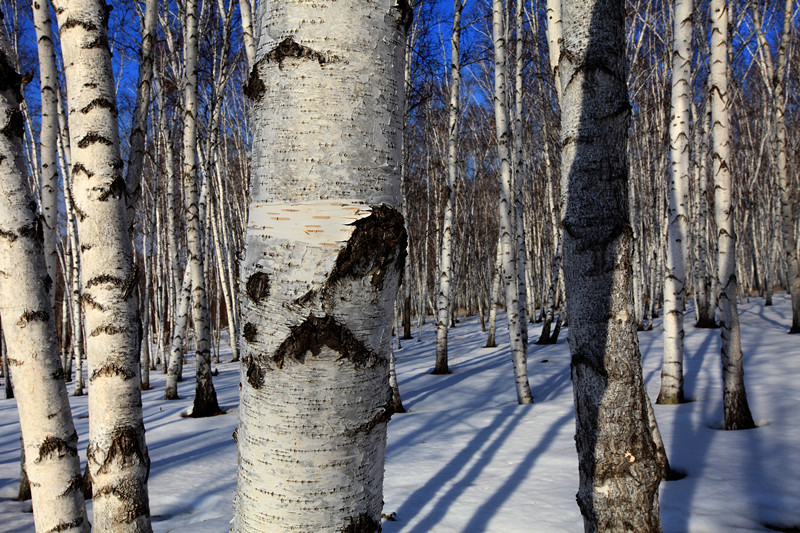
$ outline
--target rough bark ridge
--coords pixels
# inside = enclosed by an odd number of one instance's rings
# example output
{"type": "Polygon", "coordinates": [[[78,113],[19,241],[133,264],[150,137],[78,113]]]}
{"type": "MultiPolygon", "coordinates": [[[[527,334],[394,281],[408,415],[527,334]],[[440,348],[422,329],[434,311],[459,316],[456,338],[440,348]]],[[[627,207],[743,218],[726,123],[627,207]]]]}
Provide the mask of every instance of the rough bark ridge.
{"type": "Polygon", "coordinates": [[[77,215],[81,246],[81,278],[85,283],[84,294],[98,305],[84,307],[87,334],[86,349],[90,376],[89,391],[90,447],[95,451],[89,461],[94,493],[94,527],[96,531],[135,532],[151,532],[147,494],[148,461],[135,459],[148,457],[143,428],[139,376],[139,317],[134,293],[136,277],[126,219],[128,200],[122,174],[114,83],[107,34],[109,6],[102,0],[59,1],[53,2],[59,24],[67,87],[72,171],[71,195],[77,215]],[[135,447],[128,449],[133,454],[108,463],[104,462],[121,431],[134,431],[135,447]]]}
{"type": "Polygon", "coordinates": [[[260,37],[247,91],[252,99],[254,130],[249,216],[241,290],[242,314],[242,383],[237,438],[239,466],[232,531],[379,531],[382,502],[383,461],[387,422],[393,411],[389,374],[392,308],[403,267],[406,245],[403,217],[399,214],[404,40],[404,18],[395,1],[345,3],[329,0],[311,3],[292,1],[259,4],[260,37]]]}
{"type": "Polygon", "coordinates": [[[13,368],[24,453],[28,458],[25,465],[32,493],[35,526],[37,531],[88,532],[90,528],[82,495],[75,480],[80,478],[80,466],[77,454],[77,434],[74,428],[58,348],[55,325],[53,320],[51,299],[42,282],[47,273],[41,236],[27,230],[35,225],[37,217],[33,196],[28,187],[23,159],[22,132],[10,126],[20,114],[21,78],[11,58],[11,50],[4,30],[0,27],[0,128],[3,132],[0,136],[0,313],[5,319],[2,332],[7,342],[7,365],[4,370],[7,381],[9,368],[13,368]]]}
{"type": "Polygon", "coordinates": [[[633,306],[632,268],[633,234],[628,217],[628,170],[626,147],[630,110],[626,88],[624,2],[620,0],[567,0],[563,3],[564,39],[559,68],[562,81],[562,195],[564,199],[564,276],[570,324],[569,338],[576,418],[576,442],[579,458],[580,483],[577,498],[586,531],[660,532],[658,489],[664,471],[649,427],[648,400],[643,382],[633,306]]]}

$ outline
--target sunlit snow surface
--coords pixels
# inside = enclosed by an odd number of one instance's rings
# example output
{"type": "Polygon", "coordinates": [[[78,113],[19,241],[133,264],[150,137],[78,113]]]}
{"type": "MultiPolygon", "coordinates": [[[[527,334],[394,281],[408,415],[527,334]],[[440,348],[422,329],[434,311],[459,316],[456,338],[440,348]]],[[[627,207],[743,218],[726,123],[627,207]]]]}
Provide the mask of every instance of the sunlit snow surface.
{"type": "MultiPolygon", "coordinates": [[[[556,346],[530,346],[529,369],[536,404],[517,407],[504,323],[498,323],[498,348],[486,349],[477,318],[463,319],[450,333],[450,376],[430,376],[434,359],[434,334],[430,323],[423,327],[421,342],[406,340],[396,353],[400,385],[407,414],[395,415],[390,423],[384,498],[386,513],[396,512],[397,521],[384,521],[384,532],[580,532],[583,524],[575,501],[577,470],[566,330],[556,346]]],[[[673,467],[687,472],[687,478],[661,485],[661,507],[664,532],[705,532],[766,531],[765,523],[777,528],[800,527],[800,335],[786,335],[791,318],[788,297],[776,295],[774,307],[764,307],[762,298],[740,304],[749,403],[759,429],[729,433],[715,429],[722,423],[719,330],[694,330],[691,310],[686,317],[686,395],[696,401],[678,406],[654,406],[673,467]]],[[[236,449],[231,435],[236,424],[238,365],[222,362],[215,384],[225,415],[201,420],[180,417],[191,407],[194,368],[190,360],[179,388],[182,401],[163,401],[164,375],[159,371],[150,374],[154,389],[143,393],[148,446],[152,463],[149,485],[151,510],[155,532],[207,533],[227,531],[235,485],[236,449]]],[[[15,400],[0,400],[0,532],[33,532],[31,504],[15,502],[19,469],[19,439],[15,400]]],[[[658,393],[662,339],[658,319],[654,331],[639,334],[650,398],[658,393]]],[[[87,397],[71,398],[84,461],[87,428],[87,397]]],[[[531,341],[538,337],[540,325],[530,325],[531,341]]],[[[230,360],[229,351],[223,351],[222,361],[230,360]]]]}

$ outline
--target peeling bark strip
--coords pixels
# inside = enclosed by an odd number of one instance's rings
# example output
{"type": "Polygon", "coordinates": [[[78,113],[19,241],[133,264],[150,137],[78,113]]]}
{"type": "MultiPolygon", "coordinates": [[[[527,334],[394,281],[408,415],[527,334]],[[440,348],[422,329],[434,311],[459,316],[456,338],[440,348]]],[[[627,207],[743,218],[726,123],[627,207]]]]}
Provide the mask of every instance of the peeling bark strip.
{"type": "Polygon", "coordinates": [[[388,423],[394,413],[393,403],[389,402],[386,406],[382,407],[376,415],[369,421],[359,426],[348,431],[348,434],[355,435],[359,433],[369,434],[376,426],[382,423],[388,423]]]}
{"type": "Polygon", "coordinates": [[[369,349],[353,335],[351,331],[328,315],[321,318],[310,315],[301,325],[291,328],[291,332],[284,342],[280,345],[271,358],[280,370],[283,366],[286,358],[291,358],[300,363],[305,363],[305,354],[310,351],[313,356],[318,356],[322,347],[326,346],[340,354],[342,358],[350,359],[353,363],[359,366],[373,366],[381,360],[379,356],[369,349]]]}
{"type": "Polygon", "coordinates": [[[403,216],[397,209],[382,205],[373,208],[371,214],[354,222],[355,229],[346,246],[339,254],[326,284],[330,286],[342,279],[356,279],[372,274],[371,281],[373,285],[380,289],[388,268],[393,265],[397,272],[402,272],[405,265],[407,240],[403,216]]]}
{"type": "Polygon", "coordinates": [[[285,58],[305,59],[314,61],[318,61],[321,66],[327,63],[337,62],[341,59],[330,53],[323,54],[295,42],[292,36],[289,36],[273,49],[264,56],[263,61],[278,63],[279,68],[283,70],[283,62],[285,58]]]}

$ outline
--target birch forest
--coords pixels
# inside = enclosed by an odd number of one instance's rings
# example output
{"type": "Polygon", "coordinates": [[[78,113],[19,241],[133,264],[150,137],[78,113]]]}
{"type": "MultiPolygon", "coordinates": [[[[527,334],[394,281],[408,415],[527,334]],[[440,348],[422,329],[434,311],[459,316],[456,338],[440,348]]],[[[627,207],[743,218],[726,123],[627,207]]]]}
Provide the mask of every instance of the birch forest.
{"type": "Polygon", "coordinates": [[[153,532],[148,491],[150,465],[141,394],[160,386],[163,400],[194,399],[187,417],[239,417],[234,434],[238,456],[231,532],[325,531],[381,532],[387,423],[404,410],[394,351],[421,341],[424,327],[433,327],[427,373],[449,375],[462,321],[478,320],[487,349],[507,342],[507,387],[521,406],[538,402],[530,386],[531,349],[569,342],[580,478],[577,501],[586,531],[660,531],[658,484],[684,475],[671,466],[652,405],[679,405],[691,400],[684,388],[686,328],[709,328],[719,339],[724,430],[756,428],[748,401],[738,306],[752,298],[790,297],[791,319],[780,325],[786,334],[800,334],[800,197],[800,41],[800,2],[794,0],[235,0],[0,0],[0,341],[5,399],[15,398],[20,424],[19,446],[19,499],[31,499],[36,531],[153,532]],[[643,378],[638,335],[663,336],[658,397],[649,399],[643,378]],[[219,402],[215,385],[220,363],[238,364],[240,402],[235,414],[219,402]],[[81,451],[69,403],[88,393],[88,448],[81,451]]]}

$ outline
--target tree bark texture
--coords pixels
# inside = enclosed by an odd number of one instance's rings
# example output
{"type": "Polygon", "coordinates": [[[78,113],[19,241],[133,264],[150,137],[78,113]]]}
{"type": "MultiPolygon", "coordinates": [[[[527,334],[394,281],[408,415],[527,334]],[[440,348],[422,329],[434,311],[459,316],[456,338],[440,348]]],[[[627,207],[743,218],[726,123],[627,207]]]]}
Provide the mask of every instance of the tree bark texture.
{"type": "Polygon", "coordinates": [[[586,531],[643,532],[661,531],[657,490],[665,469],[658,458],[648,418],[648,398],[644,387],[633,306],[632,270],[633,234],[629,219],[626,144],[630,113],[626,84],[625,29],[625,8],[622,0],[567,0],[563,2],[564,38],[559,68],[562,82],[562,196],[564,200],[564,275],[567,305],[570,314],[569,341],[572,359],[571,370],[574,394],[580,481],[577,498],[586,531]]]}
{"type": "Polygon", "coordinates": [[[405,31],[411,14],[406,4],[387,0],[366,3],[323,0],[313,5],[299,0],[259,4],[261,25],[256,64],[245,90],[253,105],[254,140],[249,214],[241,288],[242,316],[242,365],[239,424],[237,431],[239,465],[232,531],[285,531],[380,532],[386,424],[392,412],[389,366],[393,304],[405,257],[406,235],[400,208],[400,175],[405,31]]]}
{"type": "Polygon", "coordinates": [[[139,383],[139,314],[134,291],[138,274],[134,267],[127,223],[127,197],[120,154],[115,92],[107,30],[109,8],[103,0],[58,1],[54,5],[59,25],[67,88],[71,154],[71,198],[77,216],[81,247],[82,302],[84,306],[89,379],[89,436],[88,461],[93,483],[94,527],[97,532],[151,532],[147,489],[149,458],[145,442],[139,383]]]}

